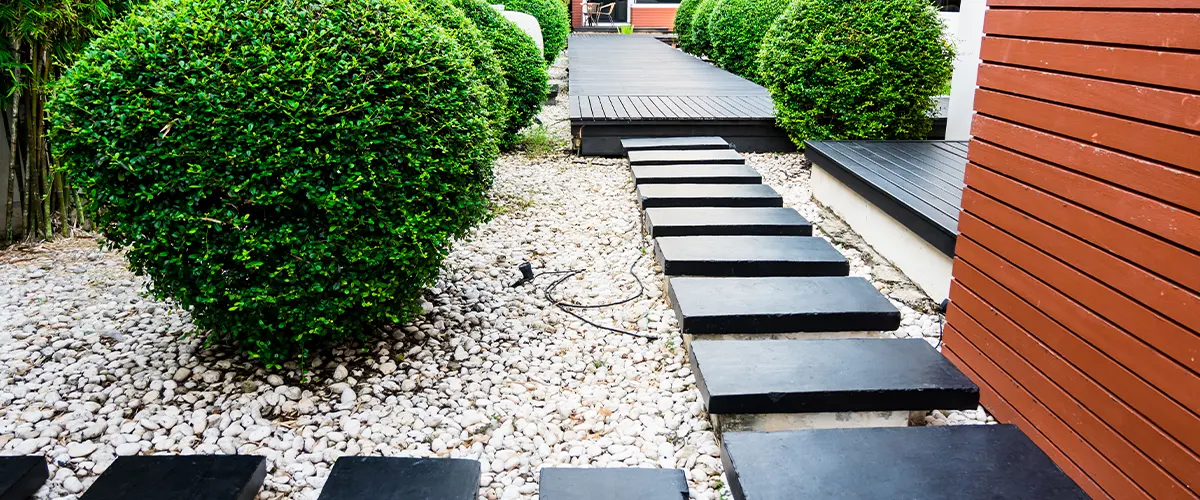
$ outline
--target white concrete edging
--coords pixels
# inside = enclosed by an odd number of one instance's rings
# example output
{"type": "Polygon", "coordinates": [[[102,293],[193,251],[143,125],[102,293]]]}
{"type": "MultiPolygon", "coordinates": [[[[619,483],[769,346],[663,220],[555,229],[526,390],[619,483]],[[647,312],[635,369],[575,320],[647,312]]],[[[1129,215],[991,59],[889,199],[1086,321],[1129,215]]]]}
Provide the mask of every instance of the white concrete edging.
{"type": "Polygon", "coordinates": [[[952,259],[834,177],[814,163],[811,170],[810,187],[813,197],[838,215],[878,253],[890,261],[928,295],[933,300],[939,303],[948,297],[952,272],[952,259]]]}

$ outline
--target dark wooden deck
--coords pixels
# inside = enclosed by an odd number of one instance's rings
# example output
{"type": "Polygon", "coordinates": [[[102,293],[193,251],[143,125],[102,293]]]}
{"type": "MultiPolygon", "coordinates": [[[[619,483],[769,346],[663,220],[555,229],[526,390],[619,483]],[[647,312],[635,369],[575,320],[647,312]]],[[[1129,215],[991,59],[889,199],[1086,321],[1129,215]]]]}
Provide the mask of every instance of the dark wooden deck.
{"type": "Polygon", "coordinates": [[[582,155],[621,155],[620,138],[634,137],[722,136],[740,151],[786,151],[794,149],[786,134],[775,125],[773,103],[765,88],[677,50],[649,35],[621,35],[573,34],[570,40],[569,106],[573,133],[582,155]]]}
{"type": "Polygon", "coordinates": [[[807,141],[805,151],[807,158],[944,253],[951,256],[954,252],[967,156],[967,143],[955,141],[807,141]]]}

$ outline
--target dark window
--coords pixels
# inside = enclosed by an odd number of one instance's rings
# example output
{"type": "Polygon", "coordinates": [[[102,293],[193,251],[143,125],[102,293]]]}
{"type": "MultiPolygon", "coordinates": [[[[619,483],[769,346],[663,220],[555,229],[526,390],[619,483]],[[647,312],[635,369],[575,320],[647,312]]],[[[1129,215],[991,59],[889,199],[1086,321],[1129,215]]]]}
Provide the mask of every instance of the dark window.
{"type": "Polygon", "coordinates": [[[681,0],[635,0],[634,4],[679,4],[681,0]]]}
{"type": "Polygon", "coordinates": [[[961,0],[933,0],[934,5],[941,11],[948,12],[957,12],[960,10],[961,0]]]}

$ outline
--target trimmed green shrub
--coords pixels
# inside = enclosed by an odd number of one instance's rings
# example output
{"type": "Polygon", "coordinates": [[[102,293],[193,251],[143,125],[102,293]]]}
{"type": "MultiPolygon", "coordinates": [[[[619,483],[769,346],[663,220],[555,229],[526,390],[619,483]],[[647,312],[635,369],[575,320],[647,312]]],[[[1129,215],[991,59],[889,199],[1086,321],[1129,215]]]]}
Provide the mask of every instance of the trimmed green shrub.
{"type": "Polygon", "coordinates": [[[762,39],[775,20],[788,7],[788,0],[723,0],[719,8],[712,13],[706,32],[712,47],[710,58],[718,65],[726,70],[754,81],[758,81],[757,69],[758,65],[757,57],[762,39]]]}
{"type": "Polygon", "coordinates": [[[709,23],[715,11],[725,0],[702,0],[696,8],[690,21],[689,30],[690,34],[687,45],[684,50],[700,57],[711,56],[712,45],[709,33],[709,23]]]}
{"type": "Polygon", "coordinates": [[[459,46],[463,48],[477,72],[483,93],[480,97],[480,106],[486,114],[496,134],[500,134],[506,128],[509,114],[508,104],[509,90],[505,75],[495,54],[491,43],[465,14],[449,0],[421,0],[413,3],[425,14],[436,21],[453,35],[459,46]]]}
{"type": "Polygon", "coordinates": [[[230,344],[270,367],[309,356],[311,350],[331,342],[367,337],[377,323],[404,321],[416,314],[422,289],[434,280],[451,241],[486,216],[486,196],[497,151],[478,103],[478,76],[452,35],[405,0],[296,0],[285,2],[228,2],[224,0],[159,0],[135,11],[89,47],[63,79],[51,104],[55,144],[68,174],[86,191],[98,226],[111,245],[124,248],[132,270],[151,279],[153,293],[185,306],[210,343],[230,344]]]}
{"type": "Polygon", "coordinates": [[[692,35],[692,23],[695,12],[703,0],[682,0],[677,9],[674,21],[674,26],[673,31],[676,32],[678,47],[686,52],[692,35]]]}
{"type": "Polygon", "coordinates": [[[516,11],[529,14],[536,18],[542,31],[544,57],[547,64],[552,63],[567,46],[571,23],[570,14],[565,4],[560,0],[506,0],[498,3],[503,4],[506,10],[516,11]]]}
{"type": "Polygon", "coordinates": [[[491,43],[501,69],[505,76],[509,92],[508,99],[509,112],[506,126],[500,131],[498,139],[501,149],[511,149],[516,145],[519,131],[527,126],[539,112],[548,94],[548,75],[541,55],[531,37],[482,0],[454,0],[454,4],[461,9],[491,43]]]}
{"type": "Polygon", "coordinates": [[[805,140],[883,139],[923,139],[931,128],[931,115],[935,107],[933,99],[952,72],[953,48],[943,37],[941,20],[927,0],[803,0],[794,3],[773,24],[763,42],[759,57],[759,75],[773,96],[779,122],[798,146],[805,140]]]}

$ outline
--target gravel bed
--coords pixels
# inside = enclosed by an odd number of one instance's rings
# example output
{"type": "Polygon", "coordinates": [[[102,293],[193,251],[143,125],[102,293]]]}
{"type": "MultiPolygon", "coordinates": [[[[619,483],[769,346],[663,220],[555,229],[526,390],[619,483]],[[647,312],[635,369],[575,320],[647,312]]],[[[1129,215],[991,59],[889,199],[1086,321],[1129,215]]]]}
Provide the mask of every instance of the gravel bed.
{"type": "MultiPolygon", "coordinates": [[[[37,498],[75,498],[119,455],[162,453],[245,453],[268,457],[268,475],[261,498],[315,498],[335,459],[343,455],[471,457],[483,461],[481,499],[535,498],[537,469],[550,465],[676,467],[686,470],[694,498],[716,498],[721,472],[718,446],[705,417],[651,258],[647,256],[625,163],[616,161],[587,161],[562,153],[532,160],[519,153],[504,156],[496,166],[495,217],[456,245],[438,282],[429,290],[423,318],[385,331],[374,345],[350,346],[314,359],[309,370],[289,369],[268,373],[230,353],[205,349],[197,338],[178,338],[192,330],[186,311],[145,297],[143,280],[128,273],[119,253],[100,251],[92,240],[78,239],[0,253],[0,386],[0,454],[45,454],[52,460],[52,479],[37,498]],[[593,328],[552,308],[542,295],[550,276],[514,289],[518,264],[528,260],[539,270],[584,269],[558,287],[558,299],[589,303],[609,302],[638,294],[630,266],[646,287],[644,296],[621,306],[580,313],[595,323],[663,337],[649,340],[593,328]]],[[[566,144],[566,93],[540,117],[566,144]]],[[[563,79],[562,61],[551,73],[563,79]]]]}
{"type": "MultiPolygon", "coordinates": [[[[495,217],[455,246],[437,283],[427,293],[423,316],[409,324],[385,328],[375,344],[346,346],[315,358],[305,371],[294,366],[270,373],[228,351],[205,348],[193,334],[187,312],[145,296],[145,281],[128,272],[119,253],[99,250],[94,240],[78,239],[0,252],[0,387],[0,454],[42,454],[51,458],[51,481],[36,497],[74,499],[120,455],[164,453],[235,453],[264,455],[269,472],[260,498],[315,498],[336,458],[345,455],[470,457],[482,461],[481,499],[536,498],[538,469],[546,465],[674,467],[685,469],[694,499],[727,498],[717,445],[695,388],[672,312],[663,299],[662,281],[644,241],[625,161],[580,158],[561,153],[546,157],[504,156],[496,165],[495,217]],[[661,338],[645,339],[592,327],[553,308],[543,291],[557,276],[538,277],[533,284],[513,287],[519,263],[529,261],[539,271],[583,270],[557,288],[559,300],[601,304],[643,294],[623,305],[579,312],[594,323],[661,338]]],[[[831,238],[851,260],[853,274],[867,277],[895,297],[903,312],[902,336],[922,337],[936,344],[938,321],[912,293],[906,279],[844,231],[831,238]]],[[[837,227],[835,219],[809,199],[803,155],[750,155],[750,161],[792,206],[823,227],[837,227]]],[[[539,119],[567,144],[566,92],[539,119]]],[[[978,423],[990,418],[979,412],[934,412],[929,423],[978,423]]],[[[565,81],[564,61],[558,61],[551,76],[565,81]]]]}

